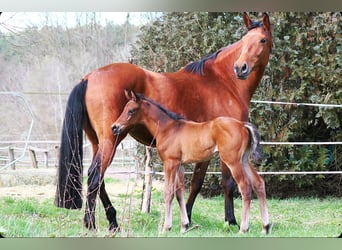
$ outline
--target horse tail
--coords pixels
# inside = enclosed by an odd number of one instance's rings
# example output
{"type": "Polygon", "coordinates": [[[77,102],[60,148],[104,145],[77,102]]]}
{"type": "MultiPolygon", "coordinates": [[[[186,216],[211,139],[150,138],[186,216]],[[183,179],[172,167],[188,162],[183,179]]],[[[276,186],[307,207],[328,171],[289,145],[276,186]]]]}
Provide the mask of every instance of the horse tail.
{"type": "Polygon", "coordinates": [[[244,125],[244,127],[246,127],[249,133],[249,147],[250,155],[252,159],[255,163],[260,164],[262,160],[263,155],[262,153],[262,149],[260,144],[261,138],[260,134],[256,127],[252,124],[247,122],[244,125]]]}
{"type": "Polygon", "coordinates": [[[55,202],[56,206],[71,209],[78,209],[82,207],[82,193],[83,171],[83,133],[82,126],[84,121],[87,116],[87,112],[85,104],[85,94],[87,86],[87,80],[83,80],[74,87],[68,99],[66,108],[65,117],[63,123],[60,149],[59,162],[57,177],[57,186],[55,202]]]}

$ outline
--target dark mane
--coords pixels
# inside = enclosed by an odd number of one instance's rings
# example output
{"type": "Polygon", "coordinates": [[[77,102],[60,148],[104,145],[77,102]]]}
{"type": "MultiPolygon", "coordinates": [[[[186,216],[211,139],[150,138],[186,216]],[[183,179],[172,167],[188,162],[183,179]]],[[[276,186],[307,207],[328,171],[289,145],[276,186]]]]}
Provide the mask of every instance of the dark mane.
{"type": "Polygon", "coordinates": [[[144,100],[149,102],[158,107],[158,108],[172,119],[176,121],[182,120],[186,120],[186,118],[182,116],[170,111],[164,107],[160,104],[156,102],[151,99],[150,99],[139,93],[136,93],[137,97],[141,100],[144,100]]]}
{"type": "Polygon", "coordinates": [[[185,71],[196,74],[204,75],[204,68],[205,62],[209,60],[213,60],[216,59],[217,55],[223,50],[221,49],[213,53],[208,55],[204,57],[198,61],[190,63],[189,64],[185,66],[185,71]]]}

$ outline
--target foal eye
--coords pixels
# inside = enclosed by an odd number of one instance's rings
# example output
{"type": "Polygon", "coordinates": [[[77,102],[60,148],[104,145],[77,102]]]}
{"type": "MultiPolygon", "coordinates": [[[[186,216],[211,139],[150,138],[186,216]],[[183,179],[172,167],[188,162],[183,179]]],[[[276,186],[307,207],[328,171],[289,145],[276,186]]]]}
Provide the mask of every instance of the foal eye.
{"type": "Polygon", "coordinates": [[[135,113],[135,109],[130,109],[128,112],[129,115],[131,115],[135,113]]]}
{"type": "Polygon", "coordinates": [[[260,41],[260,43],[265,43],[266,41],[265,37],[264,39],[263,37],[260,41]]]}

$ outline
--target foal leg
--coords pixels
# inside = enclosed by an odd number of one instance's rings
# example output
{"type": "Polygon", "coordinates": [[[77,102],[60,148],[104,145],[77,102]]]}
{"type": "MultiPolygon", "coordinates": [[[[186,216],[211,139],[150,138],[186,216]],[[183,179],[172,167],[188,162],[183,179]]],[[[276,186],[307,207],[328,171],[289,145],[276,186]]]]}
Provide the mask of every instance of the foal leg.
{"type": "Polygon", "coordinates": [[[187,230],[189,226],[189,221],[186,209],[184,197],[185,192],[184,181],[184,171],[185,171],[183,166],[180,166],[178,170],[176,178],[177,180],[177,184],[176,197],[180,207],[181,219],[181,233],[185,233],[187,230]]]}
{"type": "Polygon", "coordinates": [[[226,164],[229,167],[234,179],[236,182],[239,188],[242,198],[242,212],[240,228],[240,233],[245,233],[248,231],[249,227],[249,223],[250,205],[251,201],[252,189],[250,182],[243,168],[243,166],[240,161],[236,160],[235,163],[228,164],[228,160],[226,164]]]}
{"type": "Polygon", "coordinates": [[[178,166],[178,164],[176,164],[172,161],[165,161],[164,164],[165,180],[164,193],[165,211],[164,232],[169,231],[171,230],[172,226],[172,203],[174,196],[174,195],[176,188],[176,169],[178,166]]]}
{"type": "Polygon", "coordinates": [[[271,227],[271,225],[269,221],[269,215],[266,200],[266,195],[265,184],[263,178],[260,176],[258,174],[252,165],[248,164],[248,168],[246,168],[248,176],[250,179],[252,184],[253,190],[256,194],[259,200],[260,211],[262,223],[262,233],[266,234],[270,233],[271,227]]]}

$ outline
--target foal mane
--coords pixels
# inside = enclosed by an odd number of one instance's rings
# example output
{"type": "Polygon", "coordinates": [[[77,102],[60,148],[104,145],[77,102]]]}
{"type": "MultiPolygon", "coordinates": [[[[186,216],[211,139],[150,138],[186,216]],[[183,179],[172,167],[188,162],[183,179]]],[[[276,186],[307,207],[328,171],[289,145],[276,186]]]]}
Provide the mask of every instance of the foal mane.
{"type": "Polygon", "coordinates": [[[138,98],[138,100],[144,100],[152,104],[162,111],[164,113],[169,117],[174,120],[176,121],[183,120],[187,120],[186,118],[173,112],[172,112],[164,107],[160,104],[151,99],[150,99],[139,93],[136,94],[136,95],[138,98]]]}

